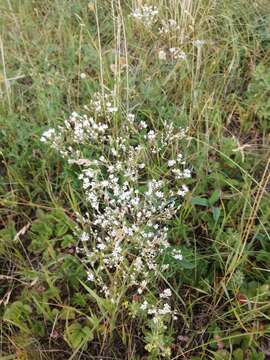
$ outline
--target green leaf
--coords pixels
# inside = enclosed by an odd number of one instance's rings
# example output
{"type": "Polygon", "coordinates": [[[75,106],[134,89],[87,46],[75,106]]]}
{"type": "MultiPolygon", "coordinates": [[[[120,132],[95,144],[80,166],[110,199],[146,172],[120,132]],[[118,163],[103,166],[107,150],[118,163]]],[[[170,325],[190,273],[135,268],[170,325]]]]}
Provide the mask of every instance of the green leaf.
{"type": "Polygon", "coordinates": [[[233,351],[233,360],[244,360],[244,353],[242,349],[240,348],[239,348],[233,351]]]}
{"type": "Polygon", "coordinates": [[[193,205],[197,205],[207,207],[209,206],[209,202],[208,199],[197,197],[192,197],[191,202],[193,205]]]}
{"type": "Polygon", "coordinates": [[[56,225],[55,232],[55,233],[57,237],[61,237],[66,234],[69,229],[69,226],[67,224],[63,223],[59,223],[56,225]]]}
{"type": "Polygon", "coordinates": [[[8,306],[4,314],[3,319],[3,320],[11,323],[18,327],[23,331],[25,332],[29,332],[28,326],[27,322],[31,317],[32,310],[30,306],[26,304],[24,304],[20,301],[15,301],[8,306]]]}
{"type": "Polygon", "coordinates": [[[86,304],[86,296],[79,292],[78,292],[74,294],[72,298],[72,304],[79,306],[85,306],[86,304]]]}
{"type": "Polygon", "coordinates": [[[71,348],[76,349],[80,348],[84,345],[89,341],[93,340],[94,336],[92,331],[89,327],[85,326],[84,327],[79,323],[76,322],[67,327],[65,331],[64,336],[65,341],[69,344],[71,348]]]}
{"type": "Polygon", "coordinates": [[[67,248],[75,244],[75,240],[73,236],[71,235],[67,235],[69,234],[65,235],[63,238],[63,241],[61,243],[62,248],[67,248]]]}
{"type": "Polygon", "coordinates": [[[45,328],[43,322],[39,321],[35,321],[33,324],[33,328],[32,329],[34,334],[39,336],[41,337],[45,336],[45,328]]]}
{"type": "Polygon", "coordinates": [[[212,210],[213,217],[215,221],[216,222],[217,222],[220,216],[221,211],[219,207],[213,207],[212,210]]]}
{"type": "Polygon", "coordinates": [[[215,190],[212,194],[210,198],[209,197],[209,202],[210,206],[212,206],[219,200],[221,195],[221,191],[219,190],[215,190]]]}

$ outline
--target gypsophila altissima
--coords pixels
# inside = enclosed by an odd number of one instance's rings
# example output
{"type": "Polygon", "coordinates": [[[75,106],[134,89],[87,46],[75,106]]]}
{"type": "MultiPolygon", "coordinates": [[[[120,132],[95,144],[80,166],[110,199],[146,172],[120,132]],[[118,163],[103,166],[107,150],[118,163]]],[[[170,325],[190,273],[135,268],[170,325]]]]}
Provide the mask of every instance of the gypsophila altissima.
{"type": "MultiPolygon", "coordinates": [[[[79,242],[77,249],[87,268],[87,282],[103,296],[112,299],[118,296],[119,286],[124,283],[137,290],[139,295],[145,292],[148,287],[150,279],[158,276],[159,271],[166,271],[165,265],[159,265],[158,259],[164,250],[169,248],[168,227],[169,221],[176,216],[181,206],[182,200],[189,190],[185,182],[192,174],[191,169],[187,167],[181,150],[187,129],[177,128],[171,123],[165,122],[158,128],[154,128],[146,120],[139,119],[132,113],[123,114],[116,102],[113,93],[102,94],[98,93],[93,95],[89,105],[84,107],[84,114],[73,113],[60,126],[46,130],[41,137],[41,141],[49,144],[76,170],[85,207],[89,210],[82,214],[77,214],[77,234],[79,242]],[[164,172],[153,176],[151,166],[158,160],[164,172]]],[[[148,314],[158,317],[171,313],[169,303],[161,303],[161,308],[155,310],[147,308],[148,314]]],[[[170,289],[165,289],[160,296],[160,300],[168,300],[171,295],[170,289]]],[[[180,250],[170,255],[181,262],[182,255],[180,250]]]]}

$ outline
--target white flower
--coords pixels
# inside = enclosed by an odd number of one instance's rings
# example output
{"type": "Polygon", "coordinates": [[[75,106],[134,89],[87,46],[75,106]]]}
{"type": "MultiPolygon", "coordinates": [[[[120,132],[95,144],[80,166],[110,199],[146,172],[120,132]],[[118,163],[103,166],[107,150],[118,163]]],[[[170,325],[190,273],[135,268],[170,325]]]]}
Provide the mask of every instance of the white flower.
{"type": "Polygon", "coordinates": [[[163,293],[160,294],[160,298],[166,298],[164,299],[171,297],[172,294],[170,289],[168,288],[164,290],[163,293]]]}
{"type": "Polygon", "coordinates": [[[184,184],[182,186],[183,191],[187,192],[185,193],[189,192],[189,188],[184,184]]]}
{"type": "Polygon", "coordinates": [[[56,132],[54,128],[50,128],[42,134],[40,141],[42,142],[46,142],[52,138],[54,135],[55,137],[56,132]]]}
{"type": "Polygon", "coordinates": [[[88,271],[87,274],[87,280],[90,281],[94,281],[94,276],[92,272],[88,271]]]}
{"type": "Polygon", "coordinates": [[[164,315],[172,313],[171,312],[171,308],[169,304],[165,303],[162,309],[159,309],[158,312],[160,315],[164,315]]]}
{"type": "Polygon", "coordinates": [[[183,156],[180,152],[177,156],[177,162],[182,162],[183,156]]]}
{"type": "Polygon", "coordinates": [[[151,315],[155,315],[157,312],[158,311],[154,308],[152,308],[148,310],[148,314],[151,315]]]}
{"type": "Polygon", "coordinates": [[[130,122],[134,122],[135,118],[135,115],[131,113],[128,113],[127,118],[130,122]]]}
{"type": "Polygon", "coordinates": [[[141,285],[144,289],[147,285],[147,281],[145,280],[143,280],[141,284],[141,285]]]}
{"type": "Polygon", "coordinates": [[[190,178],[191,176],[191,171],[188,169],[184,169],[184,170],[183,174],[184,178],[190,178]]]}
{"type": "Polygon", "coordinates": [[[147,123],[144,121],[140,121],[139,126],[140,129],[144,129],[147,128],[147,123]]]}
{"type": "Polygon", "coordinates": [[[152,130],[150,130],[147,135],[147,137],[150,141],[155,139],[156,135],[154,131],[152,130]]]}
{"type": "Polygon", "coordinates": [[[89,235],[85,232],[84,231],[81,235],[80,241],[81,240],[83,242],[85,242],[89,240],[89,235]]]}
{"type": "Polygon", "coordinates": [[[167,56],[166,52],[164,50],[160,50],[158,54],[158,58],[161,60],[166,60],[167,56]]]}
{"type": "Polygon", "coordinates": [[[174,249],[172,253],[172,257],[177,260],[181,261],[183,258],[183,254],[182,256],[181,250],[174,249]]]}
{"type": "Polygon", "coordinates": [[[98,243],[96,247],[101,250],[104,250],[106,248],[105,244],[101,243],[99,243],[99,245],[98,243]]]}
{"type": "Polygon", "coordinates": [[[168,19],[168,20],[167,24],[163,19],[162,21],[162,25],[163,25],[159,30],[160,34],[169,34],[176,31],[180,29],[180,27],[177,23],[176,20],[172,19],[168,19]]]}
{"type": "Polygon", "coordinates": [[[80,76],[81,79],[85,79],[86,78],[86,74],[85,73],[81,73],[80,76]]]}
{"type": "Polygon", "coordinates": [[[194,40],[193,43],[194,46],[198,47],[202,47],[206,42],[205,40],[194,40]]]}
{"type": "Polygon", "coordinates": [[[168,166],[171,167],[175,165],[176,163],[176,161],[174,160],[169,160],[168,162],[168,166]]]}
{"type": "Polygon", "coordinates": [[[164,193],[160,191],[158,191],[155,193],[156,197],[157,197],[161,199],[164,198],[164,193]]]}
{"type": "Polygon", "coordinates": [[[188,187],[184,184],[182,185],[182,189],[178,190],[177,195],[181,196],[185,196],[188,191],[189,191],[188,187]]]}
{"type": "Polygon", "coordinates": [[[142,22],[145,26],[150,27],[155,20],[156,20],[156,16],[158,15],[158,9],[156,6],[152,6],[144,5],[139,8],[136,8],[131,14],[132,17],[142,22]]]}
{"type": "Polygon", "coordinates": [[[148,306],[148,302],[146,300],[142,303],[144,304],[141,304],[140,308],[142,309],[140,310],[146,310],[148,306]]]}
{"type": "Polygon", "coordinates": [[[186,53],[179,48],[175,47],[170,48],[169,50],[171,54],[173,59],[176,60],[186,60],[187,58],[187,57],[186,53]]]}

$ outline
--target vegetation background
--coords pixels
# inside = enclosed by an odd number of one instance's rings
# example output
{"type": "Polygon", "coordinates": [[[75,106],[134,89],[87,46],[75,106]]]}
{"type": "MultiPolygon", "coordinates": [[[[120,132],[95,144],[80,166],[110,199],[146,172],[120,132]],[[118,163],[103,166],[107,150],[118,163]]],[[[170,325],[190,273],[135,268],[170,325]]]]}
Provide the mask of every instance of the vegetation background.
{"type": "Polygon", "coordinates": [[[0,0],[0,270],[1,333],[0,359],[165,359],[153,344],[166,344],[170,349],[168,359],[270,359],[270,230],[269,163],[270,155],[270,6],[267,0],[158,0],[150,2],[159,8],[158,23],[174,18],[180,26],[180,33],[160,35],[157,24],[149,27],[129,16],[133,10],[142,5],[142,1],[26,0],[0,0]],[[40,142],[41,132],[60,123],[73,111],[79,111],[101,87],[117,90],[127,106],[142,119],[146,119],[157,125],[164,120],[173,121],[176,126],[189,126],[189,139],[185,154],[193,169],[193,176],[189,183],[191,189],[172,228],[173,238],[181,244],[187,263],[173,277],[161,280],[174,290],[172,301],[182,315],[165,333],[156,333],[147,328],[146,318],[129,318],[130,299],[124,296],[113,313],[102,303],[93,303],[91,295],[82,284],[86,282],[86,271],[75,251],[77,239],[71,234],[74,212],[81,208],[80,190],[74,185],[72,170],[64,161],[40,142]],[[159,52],[178,45],[187,55],[186,61],[162,60],[159,52]],[[200,47],[193,44],[197,39],[205,41],[200,47]],[[154,351],[144,347],[152,343],[154,351]]]}

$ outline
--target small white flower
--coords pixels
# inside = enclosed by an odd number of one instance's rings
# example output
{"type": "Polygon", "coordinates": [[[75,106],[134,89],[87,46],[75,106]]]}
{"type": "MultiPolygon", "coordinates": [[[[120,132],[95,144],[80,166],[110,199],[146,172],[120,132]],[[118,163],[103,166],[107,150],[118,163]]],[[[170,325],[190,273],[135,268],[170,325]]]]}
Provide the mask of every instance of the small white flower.
{"type": "Polygon", "coordinates": [[[173,258],[180,261],[183,259],[183,254],[182,256],[181,250],[178,250],[174,249],[172,255],[173,258]]]}
{"type": "Polygon", "coordinates": [[[193,45],[197,47],[202,47],[205,43],[206,45],[206,41],[205,40],[201,40],[197,39],[199,40],[194,40],[193,43],[193,45]]]}
{"type": "Polygon", "coordinates": [[[155,315],[157,312],[157,310],[153,308],[152,308],[148,310],[148,314],[151,315],[155,315]]]}
{"type": "Polygon", "coordinates": [[[182,186],[183,191],[187,192],[185,193],[189,192],[189,188],[184,184],[182,186]]]}
{"type": "Polygon", "coordinates": [[[130,122],[134,122],[135,118],[135,115],[131,113],[128,113],[127,118],[130,122]]]}
{"type": "Polygon", "coordinates": [[[132,17],[142,22],[145,26],[150,27],[155,21],[158,14],[158,8],[155,6],[148,5],[144,5],[140,7],[135,9],[131,14],[132,17]]]}
{"type": "Polygon", "coordinates": [[[183,186],[182,184],[182,189],[178,190],[177,194],[180,196],[185,196],[188,191],[189,193],[189,191],[188,187],[184,184],[183,186]]]}
{"type": "Polygon", "coordinates": [[[182,162],[183,158],[183,155],[181,153],[177,155],[177,162],[182,162]]]}
{"type": "Polygon", "coordinates": [[[166,272],[164,271],[168,270],[169,266],[169,264],[163,264],[161,267],[161,271],[166,272]]]}
{"type": "Polygon", "coordinates": [[[98,243],[96,247],[101,250],[104,250],[106,248],[105,244],[101,243],[99,243],[99,245],[98,243]]]}
{"type": "Polygon", "coordinates": [[[55,136],[56,132],[54,128],[49,128],[48,130],[43,133],[40,140],[41,142],[45,142],[49,140],[54,136],[55,136]]]}
{"type": "Polygon", "coordinates": [[[160,294],[160,298],[166,298],[164,299],[171,297],[172,294],[170,289],[168,288],[164,290],[163,293],[160,294]]]}
{"type": "Polygon", "coordinates": [[[147,137],[150,141],[155,139],[156,135],[154,131],[152,130],[150,130],[147,135],[147,137]]]}
{"type": "Polygon", "coordinates": [[[93,280],[94,282],[94,276],[92,272],[88,271],[87,274],[87,280],[92,282],[93,280]]]}
{"type": "Polygon", "coordinates": [[[140,305],[141,310],[146,310],[148,306],[148,302],[145,300],[141,306],[140,305]]]}
{"type": "Polygon", "coordinates": [[[171,54],[173,59],[176,60],[186,60],[187,58],[187,57],[186,53],[179,48],[175,47],[170,48],[169,50],[171,54]]]}
{"type": "Polygon", "coordinates": [[[80,76],[81,79],[85,79],[86,78],[86,74],[85,73],[81,73],[80,76]]]}
{"type": "Polygon", "coordinates": [[[144,129],[147,128],[147,123],[144,121],[140,121],[139,126],[140,129],[144,129]]]}
{"type": "Polygon", "coordinates": [[[168,162],[168,166],[171,167],[173,167],[176,163],[176,161],[174,160],[169,160],[168,162]]]}
{"type": "Polygon", "coordinates": [[[158,313],[161,315],[165,315],[171,313],[171,308],[169,304],[165,303],[162,309],[159,309],[158,313]]]}
{"type": "Polygon", "coordinates": [[[158,54],[158,58],[161,60],[166,60],[167,59],[167,55],[165,51],[164,50],[160,50],[158,54]]]}
{"type": "Polygon", "coordinates": [[[147,285],[147,281],[145,280],[143,280],[141,284],[141,285],[144,289],[147,285]]]}
{"type": "Polygon", "coordinates": [[[188,169],[184,169],[184,170],[183,174],[184,178],[190,178],[191,176],[191,171],[188,169]]]}
{"type": "Polygon", "coordinates": [[[84,231],[81,235],[80,241],[81,240],[83,242],[85,242],[89,240],[89,235],[85,232],[84,231]]]}
{"type": "Polygon", "coordinates": [[[154,194],[159,198],[162,199],[164,197],[164,193],[160,191],[158,191],[154,194]]]}

